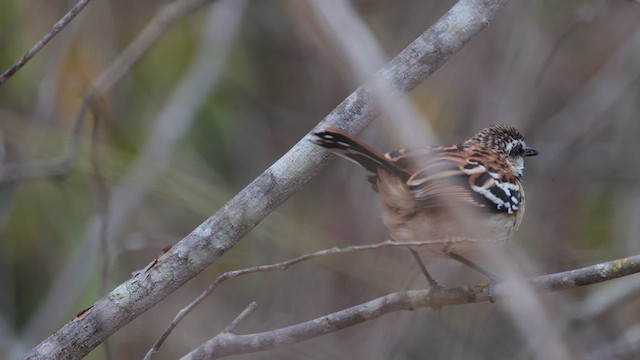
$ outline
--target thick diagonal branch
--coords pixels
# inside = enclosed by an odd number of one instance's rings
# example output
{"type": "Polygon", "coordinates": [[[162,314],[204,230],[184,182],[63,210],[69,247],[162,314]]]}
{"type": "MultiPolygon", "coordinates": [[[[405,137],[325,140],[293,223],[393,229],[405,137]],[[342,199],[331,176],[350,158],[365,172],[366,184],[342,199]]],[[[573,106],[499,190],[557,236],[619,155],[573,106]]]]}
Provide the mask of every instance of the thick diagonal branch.
{"type": "MultiPolygon", "coordinates": [[[[120,328],[166,297],[215,261],[230,249],[264,218],[307,183],[321,168],[328,156],[328,152],[313,145],[302,138],[292,149],[241,191],[223,207],[177,244],[144,273],[133,277],[94,304],[90,310],[67,324],[28,353],[25,358],[81,358],[120,328]]],[[[507,0],[461,0],[440,19],[376,74],[374,81],[385,81],[400,94],[410,91],[423,81],[486,26],[507,0]]],[[[333,126],[350,133],[357,133],[379,114],[380,110],[365,84],[349,96],[322,121],[318,124],[317,129],[333,126]]]]}

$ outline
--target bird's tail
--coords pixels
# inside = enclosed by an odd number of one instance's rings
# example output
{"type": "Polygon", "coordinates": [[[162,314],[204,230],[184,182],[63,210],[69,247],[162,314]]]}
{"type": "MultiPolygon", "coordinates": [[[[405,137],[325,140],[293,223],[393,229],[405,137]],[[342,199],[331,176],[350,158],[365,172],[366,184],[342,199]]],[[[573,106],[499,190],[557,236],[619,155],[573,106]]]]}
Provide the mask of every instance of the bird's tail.
{"type": "Polygon", "coordinates": [[[363,167],[376,176],[379,169],[383,169],[393,174],[395,174],[403,178],[409,176],[406,172],[397,166],[382,154],[355,138],[331,127],[327,127],[324,131],[314,133],[315,137],[311,141],[316,144],[326,148],[338,155],[347,159],[363,167]]]}

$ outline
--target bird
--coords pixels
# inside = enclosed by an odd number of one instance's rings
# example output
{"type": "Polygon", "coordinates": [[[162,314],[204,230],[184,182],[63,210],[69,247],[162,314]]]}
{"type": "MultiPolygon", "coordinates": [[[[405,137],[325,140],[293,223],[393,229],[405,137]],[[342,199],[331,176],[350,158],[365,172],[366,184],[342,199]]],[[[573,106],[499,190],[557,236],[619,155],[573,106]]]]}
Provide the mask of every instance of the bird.
{"type": "MultiPolygon", "coordinates": [[[[498,276],[471,261],[489,244],[499,244],[510,240],[522,222],[525,209],[525,193],[521,180],[524,173],[524,158],[540,154],[536,149],[527,145],[521,133],[514,126],[499,124],[485,128],[464,142],[449,146],[428,146],[417,148],[406,148],[382,154],[358,139],[332,127],[313,133],[310,141],[361,166],[369,172],[368,179],[380,197],[382,206],[382,221],[388,229],[392,240],[404,242],[419,241],[434,241],[420,248],[422,252],[433,257],[449,257],[470,267],[488,276],[492,283],[499,281],[498,276]]],[[[437,281],[429,274],[415,248],[409,248],[432,287],[440,287],[437,281]]]]}

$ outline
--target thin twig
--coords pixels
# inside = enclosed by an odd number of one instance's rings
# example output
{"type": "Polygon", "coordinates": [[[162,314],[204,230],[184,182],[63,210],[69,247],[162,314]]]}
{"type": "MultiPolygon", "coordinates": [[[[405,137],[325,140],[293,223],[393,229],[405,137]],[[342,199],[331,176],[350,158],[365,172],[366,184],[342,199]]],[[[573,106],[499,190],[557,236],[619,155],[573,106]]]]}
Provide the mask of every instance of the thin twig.
{"type": "MultiPolygon", "coordinates": [[[[187,315],[217,288],[224,281],[241,276],[259,272],[286,270],[293,265],[316,258],[331,255],[342,254],[354,252],[375,250],[387,247],[404,247],[408,248],[440,244],[444,243],[438,240],[432,241],[399,242],[388,240],[387,241],[375,244],[357,245],[340,248],[336,247],[318,251],[281,262],[267,265],[263,265],[249,268],[226,272],[216,278],[214,282],[207,287],[202,293],[187,306],[179,311],[169,326],[154,345],[150,351],[157,351],[162,344],[183,318],[187,315]]],[[[473,242],[473,240],[460,240],[456,242],[473,242]]]]}
{"type": "MultiPolygon", "coordinates": [[[[316,258],[325,256],[375,250],[388,247],[399,247],[411,249],[417,247],[445,244],[443,241],[437,240],[402,242],[388,240],[382,243],[349,246],[341,248],[336,247],[315,252],[290,259],[282,262],[226,272],[216,278],[214,282],[210,285],[195,299],[187,306],[179,311],[169,326],[153,346],[151,350],[156,351],[183,318],[187,315],[226,280],[259,272],[286,270],[293,265],[316,258]]],[[[547,275],[530,280],[531,285],[541,289],[545,289],[554,291],[568,289],[574,287],[596,283],[600,279],[611,279],[637,272],[640,260],[640,256],[618,260],[557,274],[547,275]],[[598,274],[594,279],[593,274],[598,274]]],[[[461,239],[445,243],[448,245],[466,242],[477,242],[473,240],[461,239]]]]}
{"type": "Polygon", "coordinates": [[[16,63],[6,70],[0,75],[0,86],[19,70],[43,47],[69,23],[73,20],[78,13],[88,4],[90,0],[80,0],[59,20],[55,23],[51,29],[19,59],[16,63]]]}
{"type": "MultiPolygon", "coordinates": [[[[257,309],[257,303],[254,301],[249,304],[222,332],[224,334],[231,334],[236,327],[247,317],[254,311],[257,309]]],[[[162,338],[153,345],[145,355],[144,360],[150,360],[154,359],[160,347],[170,332],[168,333],[165,331],[162,338]]],[[[180,311],[181,314],[184,310],[184,309],[180,311]]]]}
{"type": "Polygon", "coordinates": [[[223,331],[225,333],[232,333],[235,328],[247,317],[256,309],[257,309],[257,303],[254,301],[249,304],[223,331]]]}
{"type": "MultiPolygon", "coordinates": [[[[465,304],[490,301],[491,295],[485,283],[472,286],[453,288],[439,288],[427,290],[416,290],[389,294],[361,304],[308,321],[282,328],[259,333],[243,335],[220,333],[182,358],[183,360],[207,358],[212,359],[228,355],[255,352],[289,345],[362,323],[399,310],[412,310],[420,308],[438,308],[449,305],[465,304]]],[[[559,273],[540,276],[527,281],[537,291],[559,291],[601,282],[640,272],[640,255],[634,256],[559,273]]],[[[511,282],[501,282],[494,287],[497,295],[508,295],[508,286],[519,285],[511,282]]],[[[393,246],[398,243],[385,242],[385,246],[393,246]]],[[[334,249],[329,249],[329,253],[336,253],[334,249]]]]}
{"type": "Polygon", "coordinates": [[[99,97],[107,91],[143,57],[147,52],[174,23],[214,0],[178,0],[162,7],[139,34],[106,69],[101,72],[92,82],[73,121],[73,129],[70,136],[68,148],[60,158],[46,162],[37,162],[28,164],[10,165],[0,173],[0,184],[14,183],[16,182],[61,176],[69,172],[76,158],[76,150],[85,117],[95,101],[99,97]]]}

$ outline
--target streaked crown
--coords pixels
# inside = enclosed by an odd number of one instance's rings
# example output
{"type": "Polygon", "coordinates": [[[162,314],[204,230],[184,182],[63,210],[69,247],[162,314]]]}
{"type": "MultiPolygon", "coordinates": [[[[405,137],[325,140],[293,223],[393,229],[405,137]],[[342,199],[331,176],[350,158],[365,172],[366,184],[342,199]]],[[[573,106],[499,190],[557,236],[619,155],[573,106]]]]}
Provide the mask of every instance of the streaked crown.
{"type": "Polygon", "coordinates": [[[493,125],[486,128],[464,143],[466,145],[477,145],[491,149],[505,156],[513,169],[514,175],[520,177],[523,175],[524,167],[523,157],[539,155],[538,151],[531,147],[527,146],[521,133],[515,127],[508,125],[493,125]]]}

